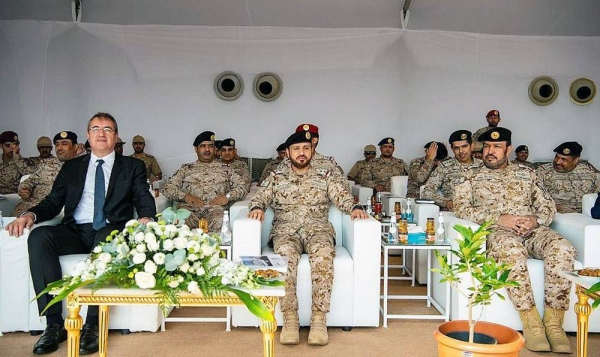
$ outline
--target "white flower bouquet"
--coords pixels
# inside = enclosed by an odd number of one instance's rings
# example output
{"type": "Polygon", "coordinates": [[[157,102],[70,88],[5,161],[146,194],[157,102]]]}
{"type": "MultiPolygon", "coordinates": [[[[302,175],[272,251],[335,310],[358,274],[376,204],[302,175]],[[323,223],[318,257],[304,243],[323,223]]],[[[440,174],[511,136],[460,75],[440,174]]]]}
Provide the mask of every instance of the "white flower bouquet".
{"type": "Polygon", "coordinates": [[[200,229],[191,229],[182,223],[189,215],[189,211],[181,209],[175,211],[168,207],[161,215],[161,220],[144,225],[135,220],[130,220],[122,231],[113,231],[104,242],[95,247],[86,260],[78,263],[74,270],[60,280],[50,283],[38,297],[48,292],[55,295],[46,308],[64,299],[74,290],[89,285],[94,290],[107,286],[116,286],[122,288],[154,289],[162,298],[161,308],[166,314],[170,306],[178,306],[178,293],[202,294],[206,296],[226,295],[229,291],[235,293],[257,317],[272,322],[273,317],[259,299],[254,298],[248,293],[239,289],[241,287],[253,289],[261,285],[268,286],[284,285],[284,281],[273,279],[266,279],[257,275],[249,268],[221,257],[219,242],[220,238],[217,234],[210,235],[200,229]]]}

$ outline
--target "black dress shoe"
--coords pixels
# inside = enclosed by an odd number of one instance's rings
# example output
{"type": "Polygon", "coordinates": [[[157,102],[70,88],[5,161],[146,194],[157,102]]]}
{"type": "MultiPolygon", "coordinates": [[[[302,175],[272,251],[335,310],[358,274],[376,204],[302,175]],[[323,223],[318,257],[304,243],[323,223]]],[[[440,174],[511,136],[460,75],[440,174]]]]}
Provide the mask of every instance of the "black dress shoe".
{"type": "Polygon", "coordinates": [[[33,350],[33,354],[45,354],[53,352],[57,350],[60,342],[64,342],[67,338],[67,332],[64,327],[59,324],[52,324],[47,326],[42,335],[39,339],[35,344],[33,350]]]}
{"type": "Polygon", "coordinates": [[[82,355],[90,354],[98,352],[99,349],[98,332],[99,329],[98,324],[91,323],[87,323],[83,325],[80,340],[80,349],[79,353],[82,355]]]}

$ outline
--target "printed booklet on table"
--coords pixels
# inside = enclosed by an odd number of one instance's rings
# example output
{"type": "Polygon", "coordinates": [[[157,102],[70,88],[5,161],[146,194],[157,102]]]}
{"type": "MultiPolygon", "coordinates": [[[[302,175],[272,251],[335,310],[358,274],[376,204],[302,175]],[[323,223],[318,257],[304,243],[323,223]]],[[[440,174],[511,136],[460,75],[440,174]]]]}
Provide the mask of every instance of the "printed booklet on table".
{"type": "Polygon", "coordinates": [[[286,259],[279,255],[262,255],[260,256],[240,256],[240,259],[243,264],[255,270],[268,269],[273,269],[282,272],[287,272],[287,263],[286,259]]]}

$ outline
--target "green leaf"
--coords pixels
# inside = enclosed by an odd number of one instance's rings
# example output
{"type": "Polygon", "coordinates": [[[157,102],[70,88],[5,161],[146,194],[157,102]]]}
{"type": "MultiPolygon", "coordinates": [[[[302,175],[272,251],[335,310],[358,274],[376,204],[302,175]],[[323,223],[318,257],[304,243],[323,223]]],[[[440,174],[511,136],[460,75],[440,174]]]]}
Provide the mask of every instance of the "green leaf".
{"type": "Polygon", "coordinates": [[[250,312],[259,318],[263,320],[271,322],[274,321],[274,317],[273,313],[266,308],[262,301],[248,293],[231,287],[226,287],[226,289],[232,292],[237,295],[240,300],[244,303],[250,312]]]}

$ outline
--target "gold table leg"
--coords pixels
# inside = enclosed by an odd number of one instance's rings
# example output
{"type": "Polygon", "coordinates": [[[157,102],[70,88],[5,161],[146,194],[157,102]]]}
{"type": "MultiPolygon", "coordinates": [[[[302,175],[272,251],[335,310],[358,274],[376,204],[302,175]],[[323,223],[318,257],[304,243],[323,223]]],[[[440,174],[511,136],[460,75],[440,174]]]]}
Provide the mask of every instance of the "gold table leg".
{"type": "Polygon", "coordinates": [[[109,316],[109,305],[100,305],[99,308],[99,356],[102,357],[106,357],[107,355],[108,334],[109,316]]]}
{"type": "Polygon", "coordinates": [[[274,316],[274,310],[277,303],[278,299],[277,297],[265,297],[261,299],[273,316],[273,321],[260,320],[260,329],[263,335],[263,353],[264,357],[275,357],[274,346],[274,334],[277,329],[277,322],[274,316]]]}
{"type": "Polygon", "coordinates": [[[589,303],[589,298],[584,292],[585,289],[577,285],[577,292],[578,300],[576,304],[574,309],[577,315],[577,357],[587,357],[588,320],[591,313],[591,307],[589,303]]]}
{"type": "Polygon", "coordinates": [[[65,328],[68,334],[67,341],[68,357],[79,357],[80,333],[83,324],[83,320],[79,313],[81,307],[77,301],[77,296],[70,294],[67,299],[67,303],[68,315],[65,321],[65,328]]]}

